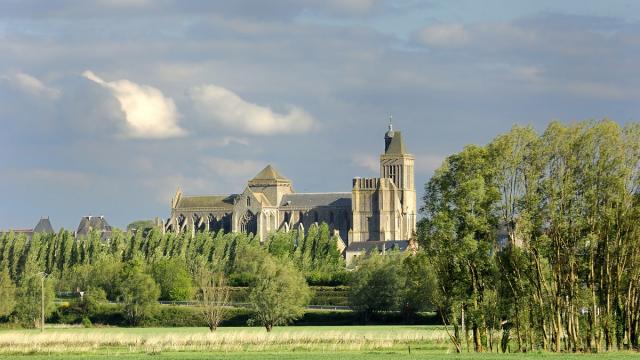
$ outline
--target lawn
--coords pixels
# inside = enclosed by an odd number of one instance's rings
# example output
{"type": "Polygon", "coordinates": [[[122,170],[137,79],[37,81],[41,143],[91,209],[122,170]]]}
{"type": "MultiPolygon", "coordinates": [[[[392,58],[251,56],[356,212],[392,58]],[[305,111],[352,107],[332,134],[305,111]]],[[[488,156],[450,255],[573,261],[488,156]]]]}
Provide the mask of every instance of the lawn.
{"type": "MultiPolygon", "coordinates": [[[[211,333],[205,328],[47,328],[43,334],[36,330],[0,330],[0,359],[22,359],[26,360],[47,359],[93,359],[97,360],[117,358],[122,359],[174,359],[178,360],[201,359],[285,359],[325,360],[342,359],[501,359],[537,359],[541,358],[562,359],[569,357],[595,359],[595,355],[539,354],[454,354],[444,330],[436,326],[383,326],[301,327],[278,327],[270,334],[261,328],[231,327],[220,328],[217,332],[211,333]]],[[[639,358],[637,353],[619,352],[596,356],[611,359],[639,358]]]]}

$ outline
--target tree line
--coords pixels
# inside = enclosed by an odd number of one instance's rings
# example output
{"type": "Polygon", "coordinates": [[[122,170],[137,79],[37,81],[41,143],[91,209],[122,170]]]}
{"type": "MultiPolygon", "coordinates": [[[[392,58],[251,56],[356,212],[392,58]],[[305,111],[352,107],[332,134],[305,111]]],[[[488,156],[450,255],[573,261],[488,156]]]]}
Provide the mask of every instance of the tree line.
{"type": "MultiPolygon", "coordinates": [[[[231,233],[162,234],[161,229],[152,229],[149,233],[115,231],[109,241],[101,241],[99,233],[92,233],[85,237],[74,237],[71,232],[63,230],[56,234],[47,235],[35,233],[30,240],[22,234],[8,233],[0,235],[0,298],[3,304],[0,308],[0,316],[10,316],[28,327],[38,325],[40,317],[41,294],[44,290],[47,314],[55,310],[52,301],[57,293],[82,292],[82,301],[76,304],[86,312],[101,302],[110,301],[122,303],[125,315],[131,324],[139,324],[149,310],[160,300],[178,301],[182,300],[219,301],[219,289],[228,292],[228,286],[266,286],[262,280],[273,272],[278,274],[291,273],[288,279],[296,282],[286,284],[303,292],[290,298],[290,303],[300,304],[294,308],[283,306],[295,315],[308,303],[310,297],[303,294],[310,284],[344,284],[347,280],[344,262],[336,246],[337,237],[330,237],[328,224],[310,227],[306,234],[295,231],[272,233],[263,244],[253,234],[231,233]],[[46,274],[43,288],[40,278],[46,274]]],[[[257,301],[259,297],[249,294],[250,299],[257,301]]],[[[292,319],[282,314],[278,318],[292,319]]],[[[282,323],[272,319],[272,325],[282,323]]],[[[276,281],[284,275],[270,279],[276,281]]]]}
{"type": "Polygon", "coordinates": [[[640,324],[640,170],[640,126],[635,122],[622,127],[611,120],[597,122],[589,121],[564,125],[558,122],[552,122],[540,136],[532,127],[516,127],[483,146],[468,145],[459,153],[449,156],[426,185],[418,238],[435,276],[434,292],[430,295],[458,352],[464,346],[479,350],[507,351],[512,342],[516,351],[546,350],[553,351],[595,351],[638,347],[640,324]]]}
{"type": "Polygon", "coordinates": [[[91,325],[89,318],[100,311],[100,305],[109,302],[117,303],[124,318],[131,325],[141,325],[157,308],[158,300],[193,300],[202,311],[202,317],[213,332],[229,315],[231,302],[230,288],[240,286],[248,288],[246,299],[252,313],[250,324],[262,325],[269,331],[275,326],[288,323],[302,316],[313,292],[308,285],[337,285],[348,288],[348,304],[367,322],[375,313],[401,312],[407,322],[412,322],[417,312],[429,309],[428,289],[431,279],[424,255],[411,256],[394,252],[359,259],[355,269],[346,269],[334,237],[330,237],[328,224],[310,227],[306,234],[295,231],[271,233],[263,244],[255,236],[244,234],[162,234],[159,229],[137,233],[116,231],[108,242],[100,241],[100,233],[91,233],[88,237],[76,238],[66,231],[50,235],[35,234],[31,240],[20,234],[3,234],[0,238],[0,316],[28,327],[41,326],[41,297],[44,292],[46,315],[60,314],[61,308],[54,305],[55,294],[71,294],[69,307],[63,309],[83,319],[84,325],[91,325]]]}

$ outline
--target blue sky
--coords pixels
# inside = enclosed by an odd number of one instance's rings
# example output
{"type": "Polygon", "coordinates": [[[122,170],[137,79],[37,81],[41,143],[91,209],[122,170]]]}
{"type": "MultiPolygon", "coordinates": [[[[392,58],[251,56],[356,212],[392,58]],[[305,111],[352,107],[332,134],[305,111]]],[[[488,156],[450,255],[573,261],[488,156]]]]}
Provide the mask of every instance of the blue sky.
{"type": "Polygon", "coordinates": [[[540,131],[552,120],[570,121],[608,117],[623,123],[637,120],[640,101],[640,1],[377,1],[373,0],[193,1],[163,0],[35,1],[0,1],[0,191],[4,198],[0,207],[0,229],[33,227],[40,216],[50,216],[54,227],[75,228],[83,215],[104,215],[114,225],[123,227],[133,220],[169,216],[169,200],[179,185],[187,195],[240,192],[250,178],[269,162],[294,181],[294,188],[299,192],[349,191],[351,177],[375,176],[389,114],[393,115],[395,128],[402,130],[409,150],[416,155],[416,184],[424,184],[445,157],[470,143],[483,144],[517,124],[530,124],[540,131]]]}

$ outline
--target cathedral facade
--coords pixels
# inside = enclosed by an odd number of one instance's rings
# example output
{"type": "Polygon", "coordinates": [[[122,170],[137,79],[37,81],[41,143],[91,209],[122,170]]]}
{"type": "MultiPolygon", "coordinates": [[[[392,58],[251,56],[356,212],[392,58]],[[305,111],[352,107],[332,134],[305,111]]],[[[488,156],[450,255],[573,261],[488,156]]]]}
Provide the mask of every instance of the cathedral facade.
{"type": "Polygon", "coordinates": [[[165,224],[165,231],[196,233],[200,231],[215,232],[222,230],[226,232],[242,232],[256,234],[263,242],[269,233],[275,231],[296,229],[304,231],[323,222],[328,224],[332,233],[341,237],[344,245],[370,241],[381,242],[411,239],[416,229],[416,196],[414,180],[414,156],[407,152],[400,131],[395,131],[390,124],[385,136],[384,152],[380,157],[380,178],[353,178],[351,192],[315,193],[296,193],[290,180],[269,165],[250,180],[242,193],[234,194],[197,196],[187,195],[178,190],[172,200],[170,217],[165,224]]]}

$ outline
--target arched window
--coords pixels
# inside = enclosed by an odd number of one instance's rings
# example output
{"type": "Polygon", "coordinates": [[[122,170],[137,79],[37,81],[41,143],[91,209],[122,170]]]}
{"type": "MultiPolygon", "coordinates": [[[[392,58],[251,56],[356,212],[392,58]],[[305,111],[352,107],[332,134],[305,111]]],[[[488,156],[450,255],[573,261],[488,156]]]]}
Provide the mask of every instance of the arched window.
{"type": "Polygon", "coordinates": [[[251,198],[248,196],[247,195],[246,202],[246,206],[249,207],[251,206],[251,198]]]}
{"type": "Polygon", "coordinates": [[[249,233],[256,234],[257,232],[257,219],[255,215],[249,211],[248,210],[240,220],[240,231],[243,233],[249,233]]]}

